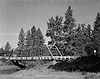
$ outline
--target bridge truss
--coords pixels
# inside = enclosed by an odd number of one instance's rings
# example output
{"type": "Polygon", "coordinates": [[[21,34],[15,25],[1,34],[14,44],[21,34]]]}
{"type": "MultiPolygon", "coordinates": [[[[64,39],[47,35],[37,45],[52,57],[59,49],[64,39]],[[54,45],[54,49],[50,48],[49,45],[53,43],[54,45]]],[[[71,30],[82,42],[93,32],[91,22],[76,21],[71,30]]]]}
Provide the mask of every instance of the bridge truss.
{"type": "Polygon", "coordinates": [[[76,59],[78,56],[63,56],[58,48],[55,44],[55,42],[53,45],[49,46],[45,44],[51,56],[38,56],[24,57],[23,56],[19,57],[15,56],[11,56],[13,51],[14,50],[12,50],[10,55],[8,56],[0,56],[0,59],[5,59],[12,62],[13,64],[21,68],[25,68],[25,64],[23,64],[23,61],[29,61],[36,60],[34,61],[39,60],[53,61],[53,63],[54,65],[57,61],[64,60],[76,59]],[[58,52],[60,56],[54,56],[51,51],[51,50],[53,46],[55,47],[58,52]],[[21,64],[20,65],[20,63],[21,63],[21,64]]]}
{"type": "MultiPolygon", "coordinates": [[[[23,60],[24,62],[25,60],[38,60],[39,58],[40,60],[54,60],[55,62],[56,60],[67,60],[68,59],[70,60],[70,59],[76,59],[78,56],[63,56],[62,53],[60,51],[57,46],[55,45],[55,43],[53,45],[47,45],[45,44],[51,56],[34,56],[33,57],[31,56],[31,57],[23,57],[22,55],[21,57],[17,57],[17,56],[11,56],[12,53],[9,56],[0,56],[0,59],[4,58],[4,59],[7,59],[7,60],[23,60]],[[53,46],[54,46],[58,52],[60,56],[55,56],[52,54],[51,50],[53,46]]],[[[12,51],[12,52],[14,52],[12,51]]],[[[54,49],[54,48],[53,48],[54,49]]]]}

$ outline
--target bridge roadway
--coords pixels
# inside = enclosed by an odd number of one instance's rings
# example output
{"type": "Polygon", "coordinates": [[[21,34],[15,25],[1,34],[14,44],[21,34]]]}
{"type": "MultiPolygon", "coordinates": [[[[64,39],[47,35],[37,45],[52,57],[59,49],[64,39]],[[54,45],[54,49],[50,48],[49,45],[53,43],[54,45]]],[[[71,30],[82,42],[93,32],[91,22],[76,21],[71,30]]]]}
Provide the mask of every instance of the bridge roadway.
{"type": "Polygon", "coordinates": [[[53,60],[51,59],[57,60],[61,60],[74,59],[78,58],[80,56],[52,56],[54,57],[50,56],[40,56],[28,57],[8,57],[0,56],[0,59],[13,60],[40,60],[38,59],[43,60],[53,60]]]}

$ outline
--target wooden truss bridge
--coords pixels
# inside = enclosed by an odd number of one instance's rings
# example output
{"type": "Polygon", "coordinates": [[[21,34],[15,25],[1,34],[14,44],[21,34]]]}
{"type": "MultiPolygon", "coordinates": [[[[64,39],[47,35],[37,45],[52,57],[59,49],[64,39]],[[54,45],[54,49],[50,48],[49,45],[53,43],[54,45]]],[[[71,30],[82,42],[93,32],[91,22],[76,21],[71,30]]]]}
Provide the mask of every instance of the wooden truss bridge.
{"type": "Polygon", "coordinates": [[[55,43],[51,46],[46,45],[46,47],[47,47],[49,52],[51,56],[38,56],[28,57],[24,57],[20,56],[22,57],[12,56],[10,55],[9,57],[5,56],[0,56],[0,59],[4,59],[10,61],[15,65],[23,68],[26,67],[22,64],[19,64],[21,60],[22,61],[30,61],[34,60],[32,61],[37,60],[51,61],[57,61],[66,60],[75,59],[79,57],[80,56],[63,56],[55,44],[55,43]],[[54,45],[57,50],[60,56],[53,56],[53,55],[51,51],[51,50],[54,45]],[[50,48],[49,49],[49,47],[50,47],[50,48]]]}

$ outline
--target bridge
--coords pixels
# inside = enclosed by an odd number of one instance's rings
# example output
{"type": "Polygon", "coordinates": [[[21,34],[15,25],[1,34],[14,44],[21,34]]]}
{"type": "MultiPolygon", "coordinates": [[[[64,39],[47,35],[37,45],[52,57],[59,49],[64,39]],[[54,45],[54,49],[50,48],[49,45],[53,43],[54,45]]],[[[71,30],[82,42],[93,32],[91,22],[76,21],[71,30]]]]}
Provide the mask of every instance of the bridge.
{"type": "MultiPolygon", "coordinates": [[[[4,59],[10,61],[15,65],[21,68],[25,68],[27,66],[23,65],[24,64],[20,62],[25,61],[30,61],[34,60],[32,61],[36,60],[34,61],[38,60],[42,60],[46,61],[44,60],[49,61],[54,61],[58,62],[56,61],[66,60],[75,59],[79,57],[80,56],[63,56],[55,44],[55,43],[51,46],[49,46],[45,44],[51,56],[36,56],[26,57],[20,56],[22,57],[13,56],[11,55],[12,53],[9,55],[11,56],[0,56],[0,59],[4,59]],[[51,50],[54,45],[55,47],[55,48],[58,52],[60,56],[53,56],[53,55],[51,51],[51,50]]],[[[54,49],[54,48],[53,47],[53,49],[54,49]]]]}

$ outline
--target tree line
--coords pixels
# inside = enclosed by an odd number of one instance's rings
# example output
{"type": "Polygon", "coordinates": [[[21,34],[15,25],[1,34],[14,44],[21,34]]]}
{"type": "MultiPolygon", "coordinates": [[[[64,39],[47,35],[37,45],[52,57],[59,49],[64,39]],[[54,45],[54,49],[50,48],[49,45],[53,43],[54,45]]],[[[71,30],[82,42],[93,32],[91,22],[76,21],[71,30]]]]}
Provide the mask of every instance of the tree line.
{"type": "MultiPolygon", "coordinates": [[[[47,22],[47,27],[48,25],[45,36],[52,38],[50,39],[52,40],[48,41],[48,45],[53,45],[55,42],[55,44],[58,48],[62,54],[63,55],[81,55],[79,56],[88,55],[92,55],[94,54],[94,50],[96,50],[96,56],[97,54],[99,57],[100,52],[100,13],[98,12],[97,14],[94,22],[93,25],[87,24],[76,24],[76,20],[73,15],[73,11],[71,7],[72,6],[68,6],[68,7],[65,13],[65,17],[59,16],[58,15],[54,17],[49,18],[47,22]]],[[[18,47],[12,52],[19,56],[25,55],[26,56],[37,56],[46,55],[50,55],[49,52],[44,43],[45,43],[45,41],[44,37],[40,28],[36,29],[36,28],[34,25],[32,28],[25,33],[23,29],[23,27],[20,31],[18,39],[19,39],[18,43],[18,47]]],[[[8,41],[7,43],[4,50],[2,47],[0,50],[0,54],[5,51],[9,52],[10,50],[11,52],[11,47],[8,41]]]]}

